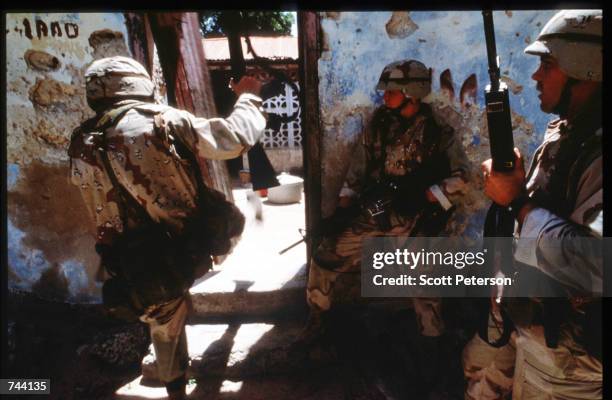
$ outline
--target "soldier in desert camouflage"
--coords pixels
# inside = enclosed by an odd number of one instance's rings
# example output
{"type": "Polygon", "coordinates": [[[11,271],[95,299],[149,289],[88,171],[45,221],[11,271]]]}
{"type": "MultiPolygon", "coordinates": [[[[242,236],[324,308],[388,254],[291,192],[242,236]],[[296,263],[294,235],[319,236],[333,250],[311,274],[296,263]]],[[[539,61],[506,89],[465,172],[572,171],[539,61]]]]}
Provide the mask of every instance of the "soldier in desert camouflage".
{"type": "MultiPolygon", "coordinates": [[[[602,321],[601,298],[603,287],[603,262],[596,252],[586,251],[585,242],[592,248],[603,237],[602,120],[602,10],[561,10],[545,25],[537,39],[525,49],[525,53],[540,56],[540,65],[531,78],[536,81],[542,111],[560,116],[548,124],[543,143],[536,151],[526,173],[518,149],[516,167],[512,172],[502,173],[492,170],[492,159],[482,164],[486,194],[497,204],[510,207],[516,219],[515,236],[518,240],[514,256],[517,269],[514,286],[538,285],[558,288],[554,298],[507,299],[503,306],[517,328],[510,342],[501,348],[494,348],[476,335],[464,349],[464,372],[468,382],[465,399],[506,399],[511,393],[513,399],[602,399],[602,321]]],[[[501,314],[496,310],[489,319],[489,338],[498,338],[501,314]]]]}
{"type": "MultiPolygon", "coordinates": [[[[359,274],[363,239],[367,237],[384,236],[436,236],[443,230],[457,203],[465,192],[469,168],[469,162],[453,129],[427,103],[420,101],[431,92],[431,70],[417,60],[404,60],[389,64],[383,70],[376,89],[384,92],[384,105],[375,110],[370,124],[364,133],[364,142],[349,169],[346,184],[340,194],[339,204],[334,215],[321,223],[326,229],[321,245],[314,252],[310,267],[307,289],[307,301],[311,308],[311,316],[302,338],[316,337],[316,332],[321,330],[321,319],[338,296],[359,295],[358,285],[340,286],[336,284],[340,274],[359,274]]],[[[425,381],[434,379],[433,367],[446,356],[436,357],[445,328],[441,315],[441,298],[413,299],[419,331],[421,358],[433,368],[422,366],[425,381]]]]}
{"type": "Polygon", "coordinates": [[[83,123],[73,134],[69,150],[72,183],[78,186],[97,227],[96,248],[102,259],[102,267],[113,277],[105,282],[103,290],[104,303],[111,309],[126,307],[148,324],[156,354],[159,379],[165,384],[171,399],[184,399],[188,358],[185,325],[189,303],[189,288],[200,269],[207,270],[214,256],[229,252],[230,238],[240,235],[244,222],[243,216],[219,193],[204,187],[196,159],[232,159],[249,149],[262,135],[266,122],[258,95],[262,83],[248,77],[230,86],[239,97],[231,115],[226,118],[199,118],[185,111],[154,103],[153,98],[154,85],[145,69],[133,59],[118,56],[94,61],[85,73],[88,105],[97,113],[95,117],[83,123]]]}

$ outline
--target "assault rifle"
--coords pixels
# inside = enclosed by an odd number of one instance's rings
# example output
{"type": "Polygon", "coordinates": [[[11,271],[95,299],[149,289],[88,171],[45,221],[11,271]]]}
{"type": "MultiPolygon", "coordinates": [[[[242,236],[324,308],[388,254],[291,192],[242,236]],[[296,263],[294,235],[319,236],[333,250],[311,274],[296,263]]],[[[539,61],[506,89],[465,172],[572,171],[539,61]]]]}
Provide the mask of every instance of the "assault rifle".
{"type": "MultiPolygon", "coordinates": [[[[491,83],[485,87],[485,102],[491,154],[493,170],[501,172],[514,170],[515,165],[515,157],[508,89],[506,85],[500,79],[499,59],[497,55],[496,48],[492,10],[483,10],[483,16],[488,62],[488,71],[491,83]]],[[[488,210],[485,221],[483,234],[484,238],[512,237],[514,228],[514,217],[508,208],[493,203],[488,210]]],[[[488,338],[488,319],[491,312],[491,299],[483,299],[479,327],[479,336],[493,347],[500,347],[508,343],[513,326],[504,309],[500,307],[500,311],[503,321],[503,331],[501,336],[497,341],[491,342],[488,338]]],[[[510,241],[499,241],[493,240],[486,240],[493,266],[498,258],[501,264],[501,271],[507,276],[513,275],[513,255],[510,241]]],[[[497,292],[495,300],[497,304],[501,304],[501,294],[497,292]]],[[[491,273],[495,272],[493,267],[491,273]]]]}

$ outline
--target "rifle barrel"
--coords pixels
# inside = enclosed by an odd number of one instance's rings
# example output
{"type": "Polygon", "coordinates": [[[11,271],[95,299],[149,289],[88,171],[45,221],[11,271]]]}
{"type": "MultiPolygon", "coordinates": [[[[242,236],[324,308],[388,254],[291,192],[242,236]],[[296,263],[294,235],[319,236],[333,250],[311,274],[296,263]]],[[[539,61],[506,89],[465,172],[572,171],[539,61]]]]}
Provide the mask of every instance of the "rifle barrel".
{"type": "Polygon", "coordinates": [[[492,10],[482,10],[483,17],[488,60],[490,80],[492,88],[496,90],[499,83],[500,72],[497,59],[497,55],[492,10]]]}

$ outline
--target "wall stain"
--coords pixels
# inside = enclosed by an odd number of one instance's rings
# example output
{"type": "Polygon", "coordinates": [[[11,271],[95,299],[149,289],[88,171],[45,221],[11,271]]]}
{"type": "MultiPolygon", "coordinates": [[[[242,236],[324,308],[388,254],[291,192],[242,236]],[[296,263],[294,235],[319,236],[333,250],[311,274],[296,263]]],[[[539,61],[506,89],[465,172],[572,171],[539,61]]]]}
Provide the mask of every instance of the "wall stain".
{"type": "Polygon", "coordinates": [[[69,284],[67,279],[58,263],[54,263],[53,266],[42,273],[40,279],[32,287],[32,291],[36,293],[43,298],[50,300],[62,301],[66,300],[69,294],[69,289],[68,291],[69,284]]]}
{"type": "Polygon", "coordinates": [[[24,55],[24,59],[29,67],[36,70],[43,71],[50,71],[57,70],[61,65],[61,64],[57,57],[43,51],[33,50],[30,49],[26,51],[24,55]]]}
{"type": "Polygon", "coordinates": [[[130,56],[122,33],[117,31],[113,31],[109,29],[105,29],[101,30],[97,30],[90,35],[88,41],[93,50],[93,58],[97,59],[119,55],[124,56],[130,56]]]}
{"type": "Polygon", "coordinates": [[[326,31],[322,31],[321,34],[321,53],[320,58],[321,60],[328,61],[332,59],[332,55],[330,49],[329,39],[329,35],[326,31]]]}
{"type": "Polygon", "coordinates": [[[12,123],[12,128],[9,133],[10,139],[7,144],[7,161],[12,163],[27,164],[34,158],[45,162],[56,163],[60,161],[67,161],[66,149],[72,130],[82,121],[94,115],[87,105],[83,79],[83,69],[70,64],[63,67],[68,71],[72,77],[71,83],[67,84],[50,79],[37,77],[37,81],[33,85],[29,80],[22,78],[8,82],[7,90],[21,98],[29,98],[34,107],[23,104],[10,106],[10,119],[12,123]]]}
{"type": "Polygon", "coordinates": [[[453,101],[455,96],[454,84],[452,79],[452,75],[450,69],[445,69],[440,75],[440,86],[442,91],[447,93],[450,100],[453,101]]]}
{"type": "Polygon", "coordinates": [[[50,106],[69,102],[70,98],[76,94],[77,90],[73,85],[69,85],[50,78],[41,79],[37,78],[36,83],[29,89],[29,98],[35,106],[49,107],[50,106]]]}
{"type": "Polygon", "coordinates": [[[403,39],[414,33],[419,27],[416,23],[414,23],[410,17],[410,13],[405,11],[395,11],[392,15],[388,22],[386,23],[385,27],[389,38],[394,39],[403,39]]]}
{"type": "Polygon", "coordinates": [[[477,81],[476,74],[473,73],[465,80],[460,90],[460,102],[463,108],[467,108],[476,103],[477,92],[478,86],[477,81]]]}
{"type": "Polygon", "coordinates": [[[506,75],[501,75],[500,80],[506,84],[512,93],[512,94],[516,95],[520,94],[523,90],[523,86],[519,84],[506,75]]]}
{"type": "Polygon", "coordinates": [[[57,132],[55,128],[51,124],[51,123],[44,119],[39,119],[37,124],[32,128],[31,132],[33,136],[41,140],[45,143],[53,147],[62,149],[67,147],[69,143],[69,137],[63,132],[57,132]]]}
{"type": "MultiPolygon", "coordinates": [[[[69,169],[68,163],[57,165],[44,164],[37,160],[21,168],[21,176],[14,188],[7,195],[8,216],[13,224],[25,234],[21,245],[31,249],[39,249],[52,266],[71,259],[89,267],[87,273],[90,278],[91,288],[95,287],[93,277],[97,271],[98,257],[94,251],[94,237],[95,227],[83,202],[79,190],[68,181],[69,169]]],[[[50,272],[47,279],[60,285],[61,281],[52,279],[54,272],[50,272]]]]}

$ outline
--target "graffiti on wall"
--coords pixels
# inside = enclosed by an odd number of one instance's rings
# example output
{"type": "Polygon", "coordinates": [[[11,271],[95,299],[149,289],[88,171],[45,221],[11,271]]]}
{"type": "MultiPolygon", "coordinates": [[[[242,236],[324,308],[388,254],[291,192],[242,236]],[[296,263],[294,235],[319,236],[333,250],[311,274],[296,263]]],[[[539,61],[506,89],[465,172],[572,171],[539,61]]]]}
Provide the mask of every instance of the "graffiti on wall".
{"type": "Polygon", "coordinates": [[[36,18],[33,22],[28,18],[24,18],[21,22],[22,28],[15,26],[14,30],[20,34],[31,40],[35,38],[39,39],[50,36],[60,38],[64,36],[69,39],[74,39],[78,37],[79,33],[79,29],[78,24],[71,22],[63,22],[55,21],[45,22],[44,20],[36,18]]]}

